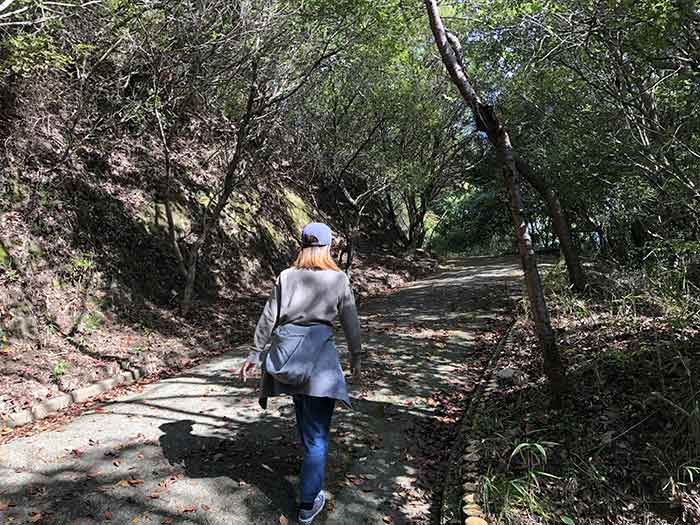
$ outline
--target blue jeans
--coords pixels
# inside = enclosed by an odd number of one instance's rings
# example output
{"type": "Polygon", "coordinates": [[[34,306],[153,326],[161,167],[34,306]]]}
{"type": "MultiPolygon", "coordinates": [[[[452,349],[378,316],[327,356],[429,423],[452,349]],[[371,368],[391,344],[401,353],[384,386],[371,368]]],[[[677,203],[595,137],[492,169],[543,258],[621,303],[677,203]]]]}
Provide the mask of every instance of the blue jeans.
{"type": "Polygon", "coordinates": [[[301,470],[300,483],[300,509],[310,509],[316,497],[323,488],[324,483],[330,426],[336,399],[297,394],[293,396],[296,412],[297,425],[304,450],[304,457],[301,470]]]}

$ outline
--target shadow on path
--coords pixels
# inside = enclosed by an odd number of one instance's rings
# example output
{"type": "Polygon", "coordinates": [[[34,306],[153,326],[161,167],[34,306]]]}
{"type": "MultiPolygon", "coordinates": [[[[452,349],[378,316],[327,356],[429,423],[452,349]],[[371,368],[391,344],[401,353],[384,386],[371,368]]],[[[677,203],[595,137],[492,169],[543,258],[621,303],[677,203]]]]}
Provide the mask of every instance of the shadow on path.
{"type": "MultiPolygon", "coordinates": [[[[46,523],[103,523],[108,515],[112,523],[193,523],[230,525],[279,523],[283,515],[293,524],[301,451],[296,434],[293,406],[288,398],[276,399],[265,413],[259,410],[254,390],[232,379],[242,358],[230,355],[197,368],[184,375],[146,386],[142,393],[106,405],[70,423],[63,430],[14,441],[0,449],[0,522],[24,523],[40,512],[46,523]]],[[[520,292],[520,274],[516,260],[479,258],[451,262],[442,274],[363,305],[362,314],[367,357],[362,388],[351,387],[354,410],[337,410],[332,428],[327,485],[331,498],[328,510],[317,523],[358,525],[364,523],[426,524],[435,522],[448,452],[461,411],[520,292]]]]}

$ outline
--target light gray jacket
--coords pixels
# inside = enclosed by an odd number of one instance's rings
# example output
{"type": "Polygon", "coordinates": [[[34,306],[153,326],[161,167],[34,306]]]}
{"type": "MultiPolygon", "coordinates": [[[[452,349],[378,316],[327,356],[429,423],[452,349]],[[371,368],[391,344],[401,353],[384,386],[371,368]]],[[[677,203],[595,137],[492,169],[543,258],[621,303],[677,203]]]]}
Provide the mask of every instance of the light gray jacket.
{"type": "Polygon", "coordinates": [[[263,371],[261,383],[260,403],[265,409],[267,397],[284,394],[303,394],[321,397],[331,397],[350,404],[344,377],[330,329],[336,317],[340,317],[341,324],[347,340],[352,364],[359,364],[362,353],[359,320],[352,290],[348,277],[344,273],[331,270],[316,270],[289,268],[279,275],[257,325],[254,338],[255,350],[249,357],[247,361],[259,364],[264,360],[263,353],[269,348],[274,330],[284,325],[317,326],[303,344],[323,345],[321,356],[315,364],[311,380],[304,385],[294,386],[280,383],[263,371]]]}

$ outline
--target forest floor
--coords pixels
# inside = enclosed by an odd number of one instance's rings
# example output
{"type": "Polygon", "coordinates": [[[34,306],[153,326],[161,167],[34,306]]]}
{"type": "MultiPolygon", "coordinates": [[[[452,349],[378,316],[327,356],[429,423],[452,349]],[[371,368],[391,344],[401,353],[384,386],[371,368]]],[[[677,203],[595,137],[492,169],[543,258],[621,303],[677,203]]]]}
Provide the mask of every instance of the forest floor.
{"type": "MultiPolygon", "coordinates": [[[[129,395],[85,406],[80,417],[57,420],[54,429],[6,440],[0,451],[0,517],[3,523],[179,523],[264,524],[293,522],[300,451],[295,431],[292,405],[287,398],[274,399],[268,412],[259,410],[253,385],[240,383],[235,374],[245,355],[240,349],[172,378],[134,387],[129,395]]],[[[522,297],[520,268],[516,258],[476,258],[445,261],[438,275],[361,303],[361,314],[369,356],[363,371],[363,383],[352,387],[353,410],[338,409],[334,422],[327,485],[331,499],[320,523],[348,524],[369,523],[433,523],[438,509],[448,454],[460,417],[492,351],[508,325],[516,302],[522,297]]]]}
{"type": "Polygon", "coordinates": [[[501,387],[491,396],[480,419],[480,435],[487,436],[483,445],[483,496],[491,518],[498,524],[655,525],[683,523],[700,524],[700,331],[696,310],[671,310],[659,300],[658,290],[645,290],[638,275],[597,264],[588,269],[591,283],[587,293],[577,295],[568,290],[564,268],[556,267],[547,278],[548,301],[561,350],[566,363],[571,391],[561,409],[552,409],[531,324],[524,315],[515,324],[510,340],[495,367],[501,387]]]}

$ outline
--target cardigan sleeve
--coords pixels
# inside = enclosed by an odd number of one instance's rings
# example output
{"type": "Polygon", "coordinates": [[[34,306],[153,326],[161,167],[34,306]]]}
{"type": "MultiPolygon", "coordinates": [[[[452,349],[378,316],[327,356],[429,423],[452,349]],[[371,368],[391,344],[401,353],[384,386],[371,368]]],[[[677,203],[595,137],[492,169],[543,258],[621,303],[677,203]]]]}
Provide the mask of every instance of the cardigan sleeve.
{"type": "Polygon", "coordinates": [[[339,302],[339,311],[341,323],[348,345],[349,350],[351,357],[351,362],[353,366],[359,363],[363,354],[361,339],[361,333],[359,320],[354,296],[350,282],[346,275],[344,289],[339,302]]]}
{"type": "Polygon", "coordinates": [[[273,332],[276,327],[279,320],[279,304],[281,289],[280,282],[280,278],[278,277],[256,326],[254,338],[254,343],[255,349],[248,357],[248,362],[260,365],[260,356],[263,350],[268,346],[273,332]]]}

